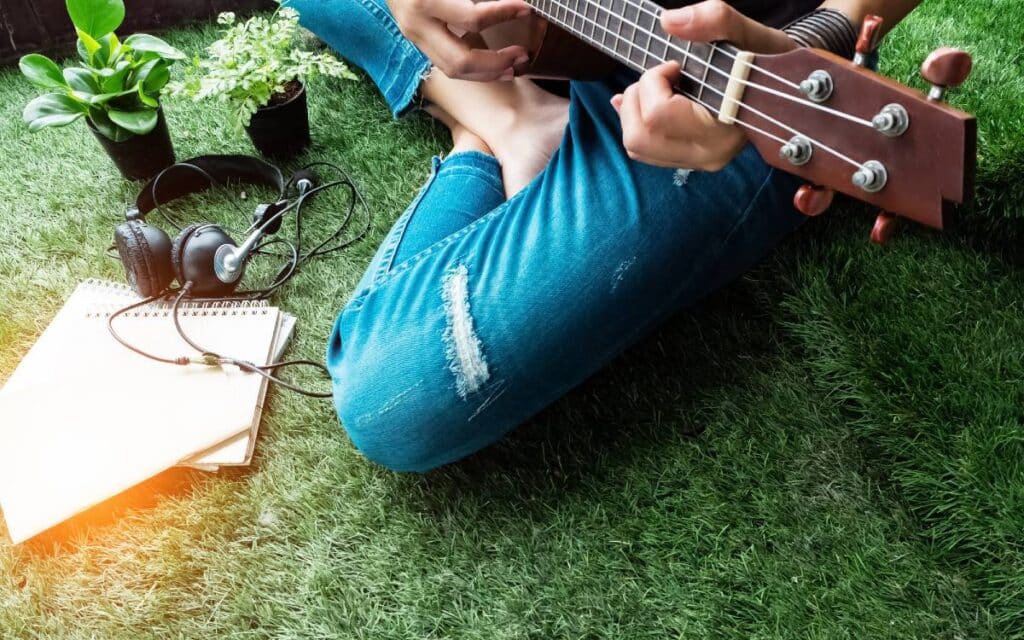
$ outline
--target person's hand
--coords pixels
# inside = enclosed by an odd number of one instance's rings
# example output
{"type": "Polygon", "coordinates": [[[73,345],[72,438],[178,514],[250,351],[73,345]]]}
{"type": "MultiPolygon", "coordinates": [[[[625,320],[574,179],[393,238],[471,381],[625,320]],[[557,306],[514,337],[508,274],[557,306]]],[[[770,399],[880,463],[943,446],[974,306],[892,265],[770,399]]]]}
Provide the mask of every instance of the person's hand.
{"type": "Polygon", "coordinates": [[[492,0],[476,3],[471,0],[386,0],[402,33],[411,41],[443,72],[450,77],[476,81],[509,80],[514,76],[513,67],[527,61],[527,50],[521,46],[512,46],[496,51],[473,49],[451,31],[478,33],[491,26],[528,15],[532,9],[522,0],[492,0]]]}
{"type": "MultiPolygon", "coordinates": [[[[630,158],[658,166],[717,171],[726,166],[745,145],[747,138],[740,126],[722,124],[704,107],[672,91],[682,71],[677,62],[667,62],[644,73],[640,80],[612,99],[612,104],[619,113],[623,129],[623,142],[630,158]]],[[[796,48],[796,44],[782,31],[765,26],[743,15],[721,0],[707,0],[681,9],[663,11],[661,21],[662,27],[668,33],[681,39],[700,42],[727,41],[745,50],[761,53],[783,52],[796,48]]]]}

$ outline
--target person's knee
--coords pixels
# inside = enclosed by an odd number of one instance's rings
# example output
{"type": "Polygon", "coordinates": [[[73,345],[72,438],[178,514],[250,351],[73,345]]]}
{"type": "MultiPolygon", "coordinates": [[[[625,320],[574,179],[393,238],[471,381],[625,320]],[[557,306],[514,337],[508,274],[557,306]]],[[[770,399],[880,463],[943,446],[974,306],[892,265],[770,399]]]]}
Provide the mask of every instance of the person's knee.
{"type": "Polygon", "coordinates": [[[442,390],[422,379],[410,384],[395,384],[394,370],[385,366],[380,366],[371,371],[364,367],[349,371],[344,381],[335,380],[335,404],[339,421],[355,447],[370,461],[397,472],[425,473],[455,459],[452,449],[452,433],[460,413],[442,390]]]}

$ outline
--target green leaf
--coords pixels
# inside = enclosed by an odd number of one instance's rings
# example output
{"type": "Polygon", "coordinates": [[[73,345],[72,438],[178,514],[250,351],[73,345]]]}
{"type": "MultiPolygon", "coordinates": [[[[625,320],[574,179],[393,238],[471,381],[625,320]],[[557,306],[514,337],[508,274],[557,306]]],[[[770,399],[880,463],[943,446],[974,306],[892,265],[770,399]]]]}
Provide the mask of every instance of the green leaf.
{"type": "Polygon", "coordinates": [[[82,56],[84,61],[91,65],[93,62],[95,55],[103,46],[94,38],[87,33],[81,30],[76,30],[79,37],[79,45],[81,45],[79,51],[81,57],[82,53],[83,47],[86,55],[82,56]]]}
{"type": "Polygon", "coordinates": [[[170,73],[166,62],[160,59],[156,59],[146,63],[140,68],[137,73],[134,80],[142,86],[145,92],[152,94],[159,94],[160,90],[170,81],[170,73]]]}
{"type": "Polygon", "coordinates": [[[129,62],[125,61],[121,61],[113,68],[104,68],[99,72],[102,77],[101,84],[101,89],[103,93],[116,93],[124,90],[126,86],[125,79],[127,75],[131,72],[131,66],[129,62]]]}
{"type": "Polygon", "coordinates": [[[30,102],[23,111],[23,119],[29,126],[30,131],[35,132],[46,127],[64,126],[73,122],[81,117],[86,113],[86,109],[69,96],[59,93],[50,93],[39,97],[30,102]]]}
{"type": "Polygon", "coordinates": [[[38,87],[46,89],[59,89],[67,86],[58,66],[51,60],[45,56],[38,54],[30,54],[23,57],[20,62],[19,67],[24,76],[31,82],[38,87]]]}
{"type": "Polygon", "coordinates": [[[94,95],[89,98],[88,103],[93,106],[101,106],[114,99],[133,94],[137,91],[137,86],[119,91],[94,95]]]}
{"type": "Polygon", "coordinates": [[[165,59],[178,61],[182,61],[188,59],[184,53],[158,38],[147,34],[134,34],[125,39],[124,45],[136,51],[146,53],[154,53],[165,59]]]}
{"type": "Polygon", "coordinates": [[[159,106],[158,100],[151,96],[147,94],[142,83],[138,84],[138,96],[141,102],[151,107],[156,108],[159,106]]]}
{"type": "Polygon", "coordinates": [[[113,123],[137,135],[143,135],[152,131],[156,126],[158,117],[156,109],[148,109],[133,111],[121,111],[112,109],[108,111],[108,116],[113,123]]]}
{"type": "Polygon", "coordinates": [[[71,67],[63,70],[63,77],[68,87],[75,91],[90,94],[95,94],[100,92],[100,87],[92,73],[88,70],[80,67],[71,67]]]}
{"type": "Polygon", "coordinates": [[[83,40],[79,37],[76,43],[77,52],[81,61],[87,64],[91,64],[91,55],[88,51],[83,40]]]}
{"type": "Polygon", "coordinates": [[[117,34],[111,33],[103,37],[100,41],[107,55],[106,54],[107,65],[113,65],[122,53],[123,47],[116,35],[117,34]]]}
{"type": "Polygon", "coordinates": [[[84,32],[96,40],[116,30],[124,20],[125,10],[123,0],[66,0],[66,6],[70,17],[77,30],[84,32]]]}
{"type": "Polygon", "coordinates": [[[102,109],[95,108],[90,110],[89,115],[89,119],[95,128],[105,137],[116,142],[122,142],[130,138],[134,135],[125,129],[114,124],[102,109]]]}

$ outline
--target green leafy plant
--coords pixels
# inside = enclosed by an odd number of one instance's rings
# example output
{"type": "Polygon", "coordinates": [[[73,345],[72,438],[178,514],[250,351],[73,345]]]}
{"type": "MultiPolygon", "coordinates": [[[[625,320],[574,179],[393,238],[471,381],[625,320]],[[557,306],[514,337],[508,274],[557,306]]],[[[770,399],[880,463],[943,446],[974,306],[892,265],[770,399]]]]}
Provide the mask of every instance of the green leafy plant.
{"type": "Polygon", "coordinates": [[[78,36],[78,52],[82,65],[61,69],[54,61],[40,54],[25,55],[20,62],[20,68],[25,77],[38,87],[48,91],[26,105],[23,116],[31,131],[68,125],[84,117],[104,136],[116,142],[148,133],[157,125],[160,94],[171,78],[169,68],[175,61],[186,60],[185,55],[159,38],[145,34],[135,34],[120,42],[114,32],[123,22],[125,11],[123,0],[67,0],[66,6],[78,36]]]}
{"type": "Polygon", "coordinates": [[[230,105],[232,123],[242,129],[249,124],[252,116],[258,109],[285,95],[290,85],[295,81],[302,82],[317,74],[354,80],[356,76],[340,60],[329,54],[306,51],[296,46],[300,33],[298,12],[285,6],[269,16],[255,16],[243,22],[237,22],[234,13],[221,13],[217,22],[228,27],[221,38],[208,47],[208,59],[193,61],[194,76],[183,82],[170,84],[169,91],[188,96],[196,100],[219,99],[230,105]]]}

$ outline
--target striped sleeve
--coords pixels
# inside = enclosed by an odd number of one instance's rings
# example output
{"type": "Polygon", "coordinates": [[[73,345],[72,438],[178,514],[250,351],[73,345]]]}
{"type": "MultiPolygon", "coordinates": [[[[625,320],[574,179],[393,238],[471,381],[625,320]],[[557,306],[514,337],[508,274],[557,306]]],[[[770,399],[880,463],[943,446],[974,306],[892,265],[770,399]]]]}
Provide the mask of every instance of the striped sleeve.
{"type": "Polygon", "coordinates": [[[858,36],[857,30],[849,19],[842,12],[832,9],[819,9],[796,20],[784,28],[784,32],[801,47],[808,47],[824,49],[841,56],[849,58],[853,56],[858,36]]]}

